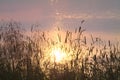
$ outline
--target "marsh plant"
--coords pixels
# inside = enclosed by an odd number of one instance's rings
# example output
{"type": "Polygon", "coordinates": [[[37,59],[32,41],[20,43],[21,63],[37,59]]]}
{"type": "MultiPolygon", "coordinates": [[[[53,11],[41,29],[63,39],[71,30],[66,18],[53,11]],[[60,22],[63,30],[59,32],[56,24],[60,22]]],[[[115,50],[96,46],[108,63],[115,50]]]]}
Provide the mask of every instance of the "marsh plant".
{"type": "MultiPolygon", "coordinates": [[[[0,27],[0,80],[120,80],[120,47],[119,42],[113,43],[109,40],[110,41],[105,41],[101,39],[98,37],[93,37],[91,34],[91,39],[88,39],[84,34],[85,30],[81,28],[81,26],[73,32],[74,31],[68,31],[62,30],[58,27],[55,31],[55,33],[48,31],[43,31],[39,29],[38,30],[39,25],[32,25],[31,29],[30,30],[26,30],[21,23],[15,22],[16,21],[12,21],[8,22],[1,22],[0,27]]],[[[81,25],[85,22],[81,21],[81,25]]]]}

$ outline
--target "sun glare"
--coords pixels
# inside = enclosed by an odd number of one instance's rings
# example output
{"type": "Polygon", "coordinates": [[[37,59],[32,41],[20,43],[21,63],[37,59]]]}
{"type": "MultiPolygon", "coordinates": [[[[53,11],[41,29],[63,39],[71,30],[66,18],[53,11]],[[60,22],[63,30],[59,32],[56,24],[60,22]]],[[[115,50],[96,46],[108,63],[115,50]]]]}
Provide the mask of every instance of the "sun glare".
{"type": "Polygon", "coordinates": [[[52,61],[54,61],[58,63],[61,63],[66,57],[66,53],[59,48],[56,48],[52,50],[51,55],[52,61]]]}

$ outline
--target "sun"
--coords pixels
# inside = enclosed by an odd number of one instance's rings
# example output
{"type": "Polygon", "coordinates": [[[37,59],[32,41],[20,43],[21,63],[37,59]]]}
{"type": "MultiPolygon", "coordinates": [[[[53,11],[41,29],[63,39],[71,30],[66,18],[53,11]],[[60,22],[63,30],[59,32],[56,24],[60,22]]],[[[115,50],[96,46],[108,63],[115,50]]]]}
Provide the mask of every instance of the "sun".
{"type": "Polygon", "coordinates": [[[66,57],[66,53],[59,48],[54,48],[51,53],[51,60],[55,62],[60,63],[64,61],[66,57]]]}
{"type": "Polygon", "coordinates": [[[60,49],[56,49],[54,50],[53,51],[53,52],[55,59],[56,62],[59,62],[64,58],[63,53],[60,49]]]}

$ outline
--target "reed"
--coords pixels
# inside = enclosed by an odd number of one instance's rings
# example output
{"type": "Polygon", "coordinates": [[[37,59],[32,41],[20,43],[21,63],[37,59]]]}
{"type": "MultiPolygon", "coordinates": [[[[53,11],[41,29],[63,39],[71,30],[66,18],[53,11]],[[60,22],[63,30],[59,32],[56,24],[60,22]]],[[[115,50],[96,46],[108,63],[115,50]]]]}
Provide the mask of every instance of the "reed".
{"type": "MultiPolygon", "coordinates": [[[[95,37],[91,35],[91,43],[87,42],[87,36],[84,36],[84,33],[85,29],[82,29],[81,25],[78,29],[75,29],[75,33],[71,31],[68,31],[64,32],[64,38],[61,33],[61,29],[56,30],[57,34],[57,38],[55,39],[54,39],[49,36],[48,37],[49,32],[38,30],[40,29],[34,29],[40,26],[36,25],[33,25],[28,33],[22,26],[23,25],[19,23],[14,21],[9,21],[11,22],[5,22],[0,24],[0,80],[120,80],[120,46],[118,41],[117,44],[111,42],[110,40],[107,42],[102,41],[99,37],[95,38],[95,37]],[[66,60],[66,62],[62,63],[56,63],[55,61],[51,63],[49,53],[50,55],[51,48],[55,47],[53,46],[61,47],[59,48],[68,54],[66,55],[70,57],[71,58],[66,60]]],[[[82,19],[81,24],[85,23],[82,19]]]]}

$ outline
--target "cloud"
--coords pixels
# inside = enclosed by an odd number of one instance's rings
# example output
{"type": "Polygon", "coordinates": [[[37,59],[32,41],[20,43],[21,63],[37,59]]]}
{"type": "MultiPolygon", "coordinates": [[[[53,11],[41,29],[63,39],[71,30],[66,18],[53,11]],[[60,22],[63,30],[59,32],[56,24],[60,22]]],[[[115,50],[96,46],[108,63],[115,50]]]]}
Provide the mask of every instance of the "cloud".
{"type": "Polygon", "coordinates": [[[86,19],[84,20],[89,19],[120,19],[120,13],[118,13],[107,11],[109,12],[100,13],[94,14],[96,13],[91,14],[87,13],[74,13],[70,14],[57,12],[55,17],[57,17],[59,19],[86,19]]]}

